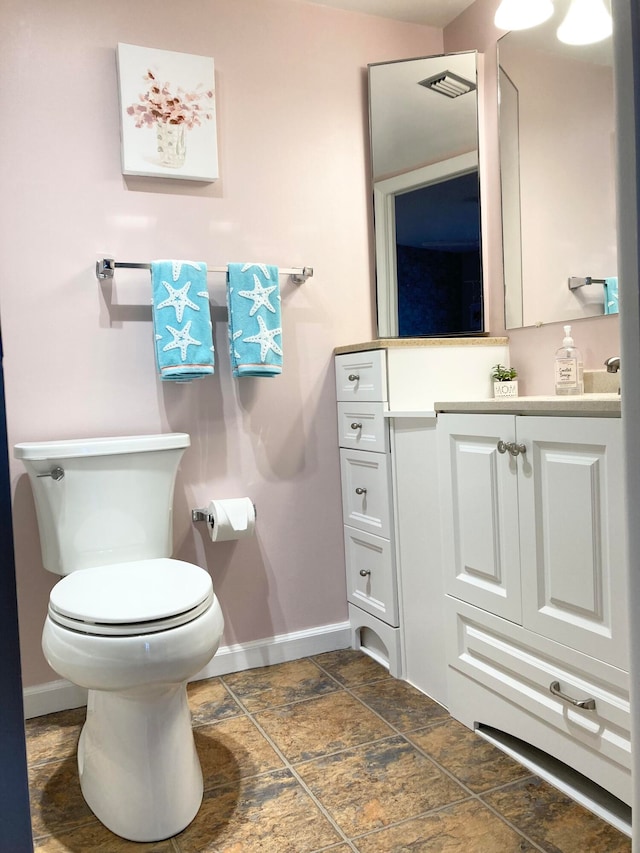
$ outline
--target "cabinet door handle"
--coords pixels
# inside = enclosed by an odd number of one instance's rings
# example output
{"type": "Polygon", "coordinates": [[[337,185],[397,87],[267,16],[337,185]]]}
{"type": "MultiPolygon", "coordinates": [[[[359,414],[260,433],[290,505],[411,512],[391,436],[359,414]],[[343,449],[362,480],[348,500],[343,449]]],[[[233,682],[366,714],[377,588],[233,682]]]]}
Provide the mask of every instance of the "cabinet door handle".
{"type": "Polygon", "coordinates": [[[361,577],[366,577],[371,575],[371,570],[369,570],[361,569],[359,573],[361,577]]]}
{"type": "Polygon", "coordinates": [[[523,444],[519,444],[515,442],[506,442],[502,440],[498,440],[497,447],[498,452],[502,454],[509,452],[510,456],[516,457],[521,454],[526,454],[526,446],[523,444]]]}
{"type": "Polygon", "coordinates": [[[355,493],[358,495],[366,495],[368,489],[360,487],[355,488],[355,493]]]}
{"type": "Polygon", "coordinates": [[[591,698],[576,700],[561,691],[560,685],[560,681],[555,681],[550,684],[549,689],[552,694],[576,707],[586,710],[596,711],[596,704],[595,699],[591,698]]]}
{"type": "Polygon", "coordinates": [[[360,377],[358,374],[349,374],[348,376],[348,380],[352,382],[354,382],[359,381],[360,377]]]}
{"type": "Polygon", "coordinates": [[[351,429],[355,431],[356,430],[361,430],[363,425],[362,423],[354,422],[352,423],[351,424],[351,429]]]}

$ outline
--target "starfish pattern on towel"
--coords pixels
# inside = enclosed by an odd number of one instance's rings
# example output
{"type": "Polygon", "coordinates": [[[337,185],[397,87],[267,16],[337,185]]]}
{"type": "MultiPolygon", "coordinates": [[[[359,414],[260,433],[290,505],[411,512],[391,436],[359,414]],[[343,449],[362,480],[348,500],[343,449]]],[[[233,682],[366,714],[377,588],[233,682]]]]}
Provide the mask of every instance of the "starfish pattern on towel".
{"type": "Polygon", "coordinates": [[[199,271],[201,270],[201,265],[197,263],[186,261],[172,261],[172,276],[174,282],[178,281],[183,266],[188,266],[199,271]]]}
{"type": "Polygon", "coordinates": [[[268,266],[264,264],[246,263],[241,267],[241,272],[245,272],[255,266],[259,268],[263,273],[266,279],[271,280],[271,278],[268,266]]]}
{"type": "Polygon", "coordinates": [[[275,342],[274,337],[281,334],[282,328],[268,329],[262,317],[259,314],[257,318],[260,329],[259,333],[253,336],[244,338],[242,342],[249,343],[259,343],[261,348],[260,357],[261,362],[264,363],[267,353],[271,351],[278,355],[282,355],[282,351],[279,345],[275,342]]]}
{"type": "MultiPolygon", "coordinates": [[[[229,329],[229,336],[232,346],[235,341],[242,336],[244,330],[239,330],[232,333],[230,326],[229,329]]],[[[239,361],[241,360],[241,356],[235,347],[233,347],[234,357],[239,361]]]]}
{"type": "Polygon", "coordinates": [[[189,307],[196,311],[200,311],[200,307],[188,298],[188,292],[191,286],[191,282],[187,282],[182,288],[173,288],[167,281],[162,281],[163,286],[165,287],[168,293],[168,297],[156,306],[156,310],[168,307],[173,307],[175,311],[177,321],[181,323],[183,318],[185,308],[189,307]]]}
{"type": "Polygon", "coordinates": [[[180,349],[182,362],[186,360],[187,350],[188,346],[193,345],[199,346],[203,343],[190,336],[190,330],[192,323],[189,319],[182,328],[178,330],[168,325],[166,330],[173,335],[173,340],[162,348],[164,352],[174,349],[180,349]]]}
{"type": "Polygon", "coordinates": [[[254,283],[254,289],[251,291],[237,291],[240,296],[253,300],[253,304],[249,312],[249,316],[252,316],[263,306],[272,313],[276,313],[274,306],[270,303],[269,296],[276,288],[276,284],[270,287],[264,288],[261,283],[257,275],[253,273],[254,283]]]}

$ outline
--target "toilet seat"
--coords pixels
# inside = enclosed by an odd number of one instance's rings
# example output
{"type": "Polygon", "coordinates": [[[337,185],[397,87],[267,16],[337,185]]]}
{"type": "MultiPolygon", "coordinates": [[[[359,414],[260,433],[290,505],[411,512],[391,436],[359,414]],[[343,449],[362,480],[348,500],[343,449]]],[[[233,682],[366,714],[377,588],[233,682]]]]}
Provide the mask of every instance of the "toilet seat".
{"type": "Polygon", "coordinates": [[[75,571],[62,579],[51,591],[48,610],[50,618],[57,624],[75,631],[103,636],[125,637],[164,631],[193,621],[210,607],[214,597],[213,587],[210,575],[202,568],[186,562],[165,558],[159,558],[97,567],[75,571]]]}

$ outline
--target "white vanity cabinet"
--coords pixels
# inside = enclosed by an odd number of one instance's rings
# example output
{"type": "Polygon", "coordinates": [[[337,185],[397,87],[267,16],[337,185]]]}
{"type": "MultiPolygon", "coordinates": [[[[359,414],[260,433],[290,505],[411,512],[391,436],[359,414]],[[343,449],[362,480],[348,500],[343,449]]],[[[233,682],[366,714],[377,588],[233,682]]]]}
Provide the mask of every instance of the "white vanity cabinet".
{"type": "Polygon", "coordinates": [[[438,339],[377,341],[369,346],[341,347],[335,356],[335,371],[349,618],[354,648],[361,648],[389,666],[391,674],[406,680],[446,706],[446,666],[444,658],[444,596],[440,552],[440,531],[435,399],[464,400],[491,394],[491,365],[509,362],[506,338],[438,339]]]}
{"type": "Polygon", "coordinates": [[[335,360],[345,551],[349,613],[353,645],[366,651],[389,666],[391,674],[398,677],[402,676],[402,661],[395,552],[389,425],[385,413],[388,408],[386,354],[384,349],[338,355],[335,360]]]}
{"type": "Polygon", "coordinates": [[[470,726],[483,725],[502,730],[560,758],[626,802],[630,802],[627,588],[623,515],[621,419],[617,418],[532,416],[507,414],[455,414],[441,414],[438,420],[447,636],[448,682],[451,713],[470,726]]]}

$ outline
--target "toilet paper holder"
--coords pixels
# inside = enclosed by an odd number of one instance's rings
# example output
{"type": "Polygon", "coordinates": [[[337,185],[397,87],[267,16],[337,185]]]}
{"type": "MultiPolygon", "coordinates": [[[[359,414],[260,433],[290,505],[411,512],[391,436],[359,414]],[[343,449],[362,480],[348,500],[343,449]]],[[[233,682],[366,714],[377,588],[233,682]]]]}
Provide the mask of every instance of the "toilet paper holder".
{"type": "MultiPolygon", "coordinates": [[[[209,524],[213,524],[213,516],[209,513],[207,508],[198,508],[191,510],[191,514],[192,522],[206,522],[209,524]]],[[[253,504],[254,514],[257,519],[257,510],[255,504],[253,504]]]]}
{"type": "Polygon", "coordinates": [[[212,523],[212,517],[210,513],[204,507],[199,509],[192,509],[191,514],[192,522],[200,522],[204,521],[208,523],[212,523]]]}

